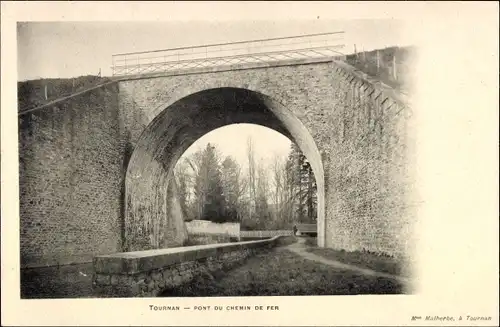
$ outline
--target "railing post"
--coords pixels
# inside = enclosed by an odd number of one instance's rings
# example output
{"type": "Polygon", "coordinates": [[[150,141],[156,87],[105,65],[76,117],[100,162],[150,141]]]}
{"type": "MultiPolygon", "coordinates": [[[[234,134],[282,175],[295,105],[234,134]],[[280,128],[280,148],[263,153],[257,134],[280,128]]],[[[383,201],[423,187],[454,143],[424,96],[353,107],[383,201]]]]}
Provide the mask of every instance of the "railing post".
{"type": "Polygon", "coordinates": [[[380,54],[378,49],[376,52],[377,68],[377,73],[379,73],[380,67],[380,54]]]}
{"type": "Polygon", "coordinates": [[[393,70],[393,76],[394,80],[398,81],[397,80],[397,74],[396,57],[396,53],[394,53],[392,62],[393,70]]]}

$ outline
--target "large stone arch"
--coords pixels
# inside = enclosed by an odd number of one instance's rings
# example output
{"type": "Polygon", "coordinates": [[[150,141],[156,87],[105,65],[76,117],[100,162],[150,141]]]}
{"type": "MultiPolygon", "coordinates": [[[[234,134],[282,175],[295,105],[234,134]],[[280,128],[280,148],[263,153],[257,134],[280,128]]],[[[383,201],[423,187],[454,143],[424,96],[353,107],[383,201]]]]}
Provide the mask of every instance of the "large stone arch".
{"type": "Polygon", "coordinates": [[[260,125],[276,130],[297,143],[310,162],[317,181],[318,189],[318,239],[320,247],[324,245],[325,227],[325,188],[323,164],[320,152],[313,137],[308,129],[294,113],[298,109],[290,110],[289,106],[294,106],[293,97],[283,94],[268,94],[262,89],[273,89],[258,80],[248,83],[239,83],[226,80],[216,81],[210,85],[200,80],[188,87],[175,88],[163,93],[158,90],[156,102],[158,105],[147,112],[148,125],[134,141],[135,145],[128,164],[125,180],[125,250],[129,251],[181,245],[183,239],[182,232],[183,225],[181,212],[176,209],[175,199],[171,194],[175,192],[173,183],[169,183],[175,163],[190,145],[203,135],[217,128],[236,123],[251,123],[260,125]]]}

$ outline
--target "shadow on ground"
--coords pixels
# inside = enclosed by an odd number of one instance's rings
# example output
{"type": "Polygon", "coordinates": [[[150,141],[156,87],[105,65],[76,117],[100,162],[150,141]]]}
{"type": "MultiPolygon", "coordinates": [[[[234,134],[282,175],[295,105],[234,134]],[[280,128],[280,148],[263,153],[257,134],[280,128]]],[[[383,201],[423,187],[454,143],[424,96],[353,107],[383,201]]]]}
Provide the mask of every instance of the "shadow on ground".
{"type": "Polygon", "coordinates": [[[241,266],[229,271],[221,271],[214,274],[207,273],[197,278],[193,282],[174,289],[166,290],[160,297],[191,297],[224,296],[282,296],[305,295],[345,295],[368,294],[404,294],[404,289],[402,283],[392,278],[376,276],[368,276],[358,272],[346,269],[337,269],[325,264],[306,259],[288,249],[295,241],[287,241],[286,245],[273,249],[267,253],[262,253],[250,258],[241,266]]]}
{"type": "MultiPolygon", "coordinates": [[[[298,245],[296,237],[285,237],[280,239],[276,248],[249,258],[238,267],[228,271],[221,271],[211,274],[207,273],[197,278],[191,283],[174,289],[167,290],[160,296],[167,297],[241,296],[280,296],[303,295],[344,295],[367,294],[404,294],[403,284],[394,279],[377,276],[367,276],[351,270],[333,268],[328,265],[306,259],[287,248],[298,245]]],[[[93,269],[91,263],[83,264],[21,270],[21,299],[37,298],[93,298],[92,279],[93,269]]],[[[371,257],[367,254],[362,255],[345,252],[336,253],[326,249],[315,249],[316,240],[312,238],[305,238],[305,251],[311,251],[331,259],[389,273],[397,272],[389,258],[379,258],[371,257]]]]}
{"type": "Polygon", "coordinates": [[[38,298],[79,298],[92,297],[92,280],[93,268],[92,263],[86,263],[84,264],[79,264],[62,266],[25,269],[21,269],[21,299],[38,298]]]}
{"type": "Polygon", "coordinates": [[[409,277],[407,272],[401,264],[393,257],[388,255],[375,253],[368,251],[352,251],[350,252],[342,250],[337,250],[329,248],[318,248],[316,244],[316,238],[309,238],[305,240],[306,251],[320,256],[327,259],[337,261],[346,264],[360,267],[361,268],[370,269],[380,273],[385,273],[393,275],[409,277]]]}

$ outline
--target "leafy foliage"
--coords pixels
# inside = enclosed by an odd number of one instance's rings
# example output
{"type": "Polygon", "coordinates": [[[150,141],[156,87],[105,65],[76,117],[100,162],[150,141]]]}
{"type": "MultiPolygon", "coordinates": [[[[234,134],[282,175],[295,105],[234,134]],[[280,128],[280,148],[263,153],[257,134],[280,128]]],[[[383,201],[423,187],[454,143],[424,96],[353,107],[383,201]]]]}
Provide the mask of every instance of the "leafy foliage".
{"type": "Polygon", "coordinates": [[[262,161],[256,161],[253,142],[249,139],[247,145],[247,170],[243,170],[235,159],[229,156],[222,158],[215,145],[209,144],[204,148],[187,157],[182,158],[175,168],[175,174],[181,203],[186,209],[187,220],[198,219],[209,220],[213,222],[240,222],[242,230],[289,229],[296,222],[311,223],[316,222],[317,206],[317,190],[316,181],[310,164],[297,146],[292,144],[288,157],[276,157],[273,163],[266,166],[262,161]]]}

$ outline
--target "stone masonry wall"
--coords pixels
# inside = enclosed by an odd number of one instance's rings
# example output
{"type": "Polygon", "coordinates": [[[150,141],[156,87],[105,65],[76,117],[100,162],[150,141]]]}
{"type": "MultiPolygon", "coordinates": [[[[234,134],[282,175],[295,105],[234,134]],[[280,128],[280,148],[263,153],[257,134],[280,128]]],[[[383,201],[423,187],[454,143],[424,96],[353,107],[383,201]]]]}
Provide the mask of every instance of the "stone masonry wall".
{"type": "Polygon", "coordinates": [[[413,190],[414,180],[414,163],[411,159],[414,154],[413,139],[408,125],[411,124],[411,111],[406,102],[391,90],[378,83],[372,83],[351,67],[339,63],[333,72],[334,78],[332,87],[335,91],[333,99],[337,100],[335,114],[330,116],[328,120],[331,130],[329,142],[321,147],[325,149],[324,158],[325,175],[327,176],[326,218],[327,245],[346,250],[366,250],[393,255],[404,260],[410,256],[414,246],[413,223],[416,218],[415,207],[417,203],[413,190]]]}
{"type": "MultiPolygon", "coordinates": [[[[123,130],[123,118],[118,109],[119,94],[118,85],[111,83],[38,110],[19,115],[20,246],[21,268],[38,267],[90,262],[95,255],[123,251],[126,247],[124,214],[125,208],[125,173],[133,147],[128,136],[123,130]]],[[[157,193],[158,201],[162,201],[169,210],[169,214],[163,214],[161,219],[152,219],[156,228],[166,235],[159,247],[181,245],[188,236],[183,221],[175,183],[164,184],[165,188],[157,193]],[[181,219],[166,219],[169,215],[181,219]]],[[[141,242],[149,245],[155,241],[150,234],[144,234],[141,242]]]]}
{"type": "MultiPolygon", "coordinates": [[[[273,124],[295,140],[311,162],[318,185],[318,224],[320,245],[347,250],[367,250],[405,257],[413,244],[413,224],[417,202],[413,193],[414,173],[412,122],[410,108],[393,91],[374,81],[370,81],[347,65],[337,61],[326,61],[247,69],[238,69],[180,74],[165,76],[132,78],[92,90],[42,109],[19,116],[20,196],[20,242],[22,266],[40,266],[89,261],[94,255],[127,250],[128,242],[132,242],[131,248],[159,248],[181,245],[184,239],[181,213],[175,201],[175,190],[168,192],[172,167],[187,145],[186,140],[194,140],[199,130],[189,127],[190,119],[207,122],[205,133],[224,120],[226,107],[214,112],[202,110],[205,105],[203,97],[198,98],[197,109],[203,116],[184,117],[182,112],[194,104],[187,101],[176,107],[172,105],[197,92],[225,87],[244,89],[263,96],[258,99],[270,109],[256,118],[243,111],[233,118],[246,123],[266,123],[268,118],[273,118],[273,124]],[[161,142],[148,149],[137,146],[138,141],[148,139],[146,134],[154,120],[169,107],[179,109],[171,123],[182,121],[181,125],[157,125],[155,130],[168,134],[171,141],[166,152],[176,153],[167,159],[154,151],[163,151],[161,142]],[[147,204],[147,212],[134,212],[134,220],[126,221],[127,200],[147,204]],[[135,156],[134,168],[127,172],[130,159],[135,156]],[[127,177],[134,189],[126,189],[127,177]],[[137,236],[129,241],[127,232],[137,236]],[[211,114],[220,121],[210,121],[211,114]],[[135,246],[136,241],[145,243],[135,246]]],[[[246,99],[233,99],[235,104],[246,99]]]]}
{"type": "MultiPolygon", "coordinates": [[[[270,110],[280,119],[311,162],[318,184],[318,200],[324,202],[324,206],[319,205],[318,227],[325,232],[318,235],[319,245],[348,250],[367,250],[405,257],[411,249],[415,201],[412,191],[413,173],[412,162],[409,158],[412,139],[407,127],[411,117],[410,109],[397,93],[376,81],[370,80],[345,63],[334,61],[306,64],[174,75],[134,79],[120,82],[120,107],[143,118],[141,124],[146,125],[166,108],[189,95],[209,89],[229,87],[246,89],[267,96],[278,105],[270,104],[270,110]],[[311,147],[306,140],[309,134],[316,144],[311,147]],[[319,150],[321,156],[318,160],[314,154],[314,146],[319,150]],[[305,130],[292,120],[286,117],[296,117],[305,130]]],[[[250,120],[246,123],[256,123],[250,120]]]]}
{"type": "Polygon", "coordinates": [[[289,236],[293,235],[293,231],[291,230],[253,230],[249,231],[240,231],[240,237],[253,238],[253,237],[258,238],[262,238],[278,236],[289,236]]]}
{"type": "Polygon", "coordinates": [[[93,277],[93,285],[96,297],[156,297],[166,290],[188,283],[196,277],[205,274],[209,274],[222,269],[227,270],[239,265],[247,258],[258,252],[266,250],[276,245],[277,238],[269,240],[219,245],[195,246],[184,248],[178,252],[172,252],[168,254],[161,254],[161,250],[153,251],[134,252],[135,258],[126,263],[116,264],[120,260],[119,256],[104,258],[95,258],[94,263],[95,273],[93,277]],[[131,269],[121,269],[126,266],[131,269]],[[158,262],[166,262],[163,264],[158,262]]]}
{"type": "Polygon", "coordinates": [[[122,158],[117,111],[118,94],[116,84],[94,90],[47,108],[19,116],[20,221],[20,239],[21,267],[28,267],[65,264],[77,262],[90,262],[94,255],[119,251],[121,247],[121,220],[122,158]]]}
{"type": "Polygon", "coordinates": [[[236,238],[240,238],[240,223],[234,223],[230,222],[222,223],[215,223],[210,221],[204,220],[193,220],[191,221],[186,221],[185,223],[187,230],[190,235],[197,234],[225,234],[232,237],[236,238]]]}
{"type": "MultiPolygon", "coordinates": [[[[328,75],[320,73],[330,67],[329,62],[315,65],[275,67],[232,71],[221,71],[199,74],[183,74],[153,78],[135,79],[120,81],[120,110],[123,114],[123,128],[130,136],[130,142],[135,148],[127,174],[127,224],[131,230],[146,229],[150,233],[156,233],[152,223],[142,217],[150,217],[165,210],[151,190],[160,190],[163,178],[169,178],[169,172],[188,144],[185,140],[194,140],[213,129],[235,121],[262,124],[269,124],[290,135],[297,141],[312,163],[320,190],[323,185],[321,159],[313,140],[302,120],[304,110],[311,114],[315,109],[302,106],[301,97],[308,97],[308,83],[316,84],[306,79],[311,78],[329,79],[328,75]],[[241,104],[249,100],[255,104],[269,99],[268,94],[272,99],[267,102],[268,110],[255,110],[250,106],[235,110],[228,103],[241,104]],[[219,93],[211,92],[207,97],[199,96],[190,101],[194,94],[226,88],[219,93]],[[161,157],[160,151],[167,153],[160,164],[156,157],[161,157]],[[227,87],[248,92],[228,91],[227,87]],[[227,97],[228,92],[234,92],[235,98],[227,97]],[[133,176],[140,176],[141,184],[137,181],[133,176]],[[290,93],[298,98],[289,97],[290,93]],[[274,120],[280,123],[273,125],[274,120]],[[198,132],[197,138],[192,136],[198,132]],[[147,185],[141,181],[147,181],[147,185]]],[[[138,250],[148,248],[133,242],[131,249],[138,250]]],[[[131,239],[135,239],[137,235],[131,234],[131,239]]],[[[323,81],[323,85],[327,85],[329,81],[323,81]]],[[[152,238],[161,239],[160,235],[152,238]]]]}
{"type": "Polygon", "coordinates": [[[214,233],[206,234],[190,234],[188,233],[187,245],[196,245],[213,244],[228,243],[238,241],[240,240],[238,238],[234,238],[230,236],[227,234],[212,234],[214,233]]]}

